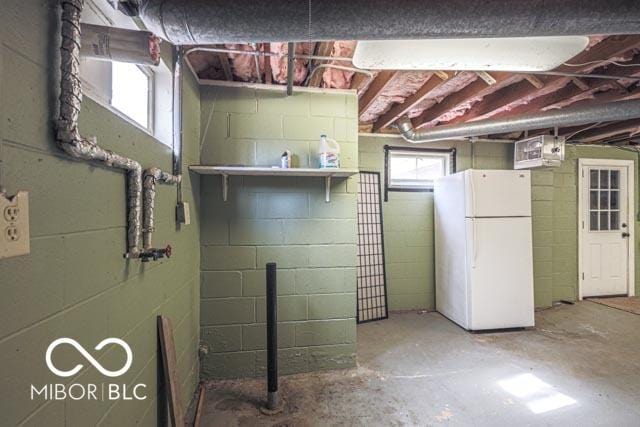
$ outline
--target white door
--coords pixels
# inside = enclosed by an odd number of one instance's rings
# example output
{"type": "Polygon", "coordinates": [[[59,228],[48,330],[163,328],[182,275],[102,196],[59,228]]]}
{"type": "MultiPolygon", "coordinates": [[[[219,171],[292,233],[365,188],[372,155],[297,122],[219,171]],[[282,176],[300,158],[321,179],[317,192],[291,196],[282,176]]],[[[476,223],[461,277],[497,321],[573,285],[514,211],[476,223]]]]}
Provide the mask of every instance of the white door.
{"type": "Polygon", "coordinates": [[[466,217],[518,217],[531,215],[531,190],[530,171],[526,170],[515,171],[511,170],[465,170],[466,202],[466,217]]]}
{"type": "Polygon", "coordinates": [[[469,329],[474,330],[528,327],[534,325],[533,257],[532,252],[532,226],[530,217],[513,217],[509,218],[467,218],[467,235],[470,240],[467,255],[470,268],[469,293],[469,329]]]}
{"type": "Polygon", "coordinates": [[[628,177],[629,169],[625,166],[585,164],[581,166],[582,198],[581,227],[582,231],[580,252],[582,269],[581,278],[581,297],[621,295],[628,295],[629,249],[629,238],[631,225],[629,215],[629,198],[628,177]]]}

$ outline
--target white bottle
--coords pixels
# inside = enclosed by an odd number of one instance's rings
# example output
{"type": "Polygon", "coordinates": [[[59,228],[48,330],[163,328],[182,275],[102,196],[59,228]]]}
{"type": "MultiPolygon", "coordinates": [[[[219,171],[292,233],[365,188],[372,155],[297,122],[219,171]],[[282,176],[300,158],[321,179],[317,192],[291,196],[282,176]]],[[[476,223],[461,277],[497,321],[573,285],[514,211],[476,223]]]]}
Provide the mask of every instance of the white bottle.
{"type": "Polygon", "coordinates": [[[330,138],[325,135],[321,135],[320,140],[318,152],[319,154],[319,168],[340,168],[340,147],[336,141],[330,138]]]}

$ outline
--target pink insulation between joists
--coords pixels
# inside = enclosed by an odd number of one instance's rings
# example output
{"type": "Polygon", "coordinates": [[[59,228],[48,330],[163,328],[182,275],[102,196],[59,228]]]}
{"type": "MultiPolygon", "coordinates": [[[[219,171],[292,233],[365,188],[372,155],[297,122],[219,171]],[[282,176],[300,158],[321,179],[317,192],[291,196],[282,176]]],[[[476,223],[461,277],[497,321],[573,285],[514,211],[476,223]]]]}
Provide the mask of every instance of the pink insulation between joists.
{"type": "MultiPolygon", "coordinates": [[[[277,83],[286,83],[287,79],[287,61],[288,47],[287,43],[270,43],[270,51],[276,55],[266,57],[270,62],[273,81],[277,83]]],[[[228,55],[231,61],[233,75],[239,80],[254,82],[258,80],[255,56],[249,55],[229,53],[228,55]]],[[[304,59],[296,59],[294,62],[294,84],[301,84],[305,81],[307,74],[307,66],[308,60],[304,59]]],[[[236,50],[253,51],[257,50],[252,45],[244,44],[226,44],[225,48],[236,50]]],[[[296,54],[301,55],[309,55],[309,43],[296,43],[296,54]]],[[[259,56],[258,58],[261,74],[264,74],[265,56],[259,56]]],[[[259,44],[259,50],[264,52],[264,44],[259,44]]]]}
{"type": "MultiPolygon", "coordinates": [[[[326,68],[323,74],[323,87],[330,88],[345,89],[350,87],[350,83],[352,78],[355,73],[350,71],[340,70],[338,69],[326,68]]],[[[335,41],[333,45],[331,56],[338,57],[352,57],[357,41],[335,41]]],[[[328,62],[328,64],[339,65],[341,66],[354,67],[350,61],[337,61],[333,60],[328,62]]]]}
{"type": "MultiPolygon", "coordinates": [[[[477,79],[478,77],[474,72],[460,72],[443,83],[430,92],[429,95],[409,111],[408,115],[412,118],[417,116],[427,109],[440,102],[447,96],[462,89],[477,79]]],[[[434,78],[438,78],[436,75],[434,78]]]]}
{"type": "MultiPolygon", "coordinates": [[[[270,61],[272,72],[274,82],[281,83],[286,83],[287,79],[288,43],[271,43],[271,52],[283,54],[283,56],[271,56],[270,61]]],[[[307,71],[308,59],[296,59],[294,62],[294,71],[293,76],[294,84],[300,84],[304,82],[307,76],[307,71]]],[[[295,43],[295,51],[296,55],[309,55],[310,47],[309,43],[295,43]]]]}
{"type": "Polygon", "coordinates": [[[402,71],[396,73],[386,86],[374,100],[367,110],[360,112],[360,121],[366,123],[375,121],[379,116],[389,110],[393,103],[398,103],[403,102],[405,98],[416,92],[429,78],[433,73],[429,71],[402,71]]]}

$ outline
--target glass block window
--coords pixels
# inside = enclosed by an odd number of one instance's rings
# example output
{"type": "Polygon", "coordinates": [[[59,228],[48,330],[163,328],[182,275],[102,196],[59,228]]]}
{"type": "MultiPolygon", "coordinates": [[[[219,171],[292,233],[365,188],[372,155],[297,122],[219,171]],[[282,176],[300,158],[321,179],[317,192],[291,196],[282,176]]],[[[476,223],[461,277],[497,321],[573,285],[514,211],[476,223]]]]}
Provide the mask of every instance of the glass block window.
{"type": "Polygon", "coordinates": [[[619,196],[620,188],[620,171],[609,169],[590,169],[589,176],[589,231],[615,231],[620,230],[620,200],[619,196]]]}

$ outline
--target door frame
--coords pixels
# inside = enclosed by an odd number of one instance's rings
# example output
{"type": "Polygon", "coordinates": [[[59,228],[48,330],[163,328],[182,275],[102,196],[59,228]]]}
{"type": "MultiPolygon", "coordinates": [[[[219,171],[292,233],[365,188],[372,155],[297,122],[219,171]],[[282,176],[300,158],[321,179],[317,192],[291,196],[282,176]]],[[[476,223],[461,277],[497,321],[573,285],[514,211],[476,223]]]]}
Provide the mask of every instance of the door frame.
{"type": "Polygon", "coordinates": [[[582,290],[583,280],[583,250],[585,249],[583,243],[584,238],[583,235],[587,230],[582,224],[587,221],[583,204],[583,185],[586,185],[586,180],[584,174],[585,167],[598,166],[605,167],[625,167],[627,170],[627,189],[628,197],[627,220],[629,236],[628,252],[627,296],[635,296],[635,222],[636,208],[634,199],[635,191],[635,162],[631,160],[605,159],[588,159],[580,158],[578,161],[578,299],[583,300],[582,290]]]}

